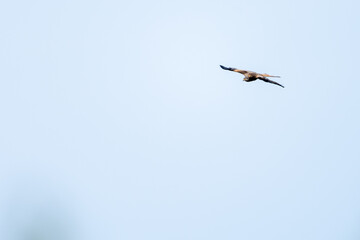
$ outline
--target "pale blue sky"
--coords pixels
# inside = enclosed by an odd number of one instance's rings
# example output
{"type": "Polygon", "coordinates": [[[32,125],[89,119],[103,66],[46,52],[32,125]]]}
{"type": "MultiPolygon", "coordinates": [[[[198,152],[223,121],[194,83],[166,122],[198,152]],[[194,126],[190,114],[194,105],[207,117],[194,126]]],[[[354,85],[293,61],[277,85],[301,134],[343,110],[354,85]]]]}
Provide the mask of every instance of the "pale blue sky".
{"type": "Polygon", "coordinates": [[[258,240],[268,239],[285,240],[358,240],[360,236],[360,106],[359,57],[360,53],[359,12],[360,4],[356,1],[193,1],[110,1],[19,1],[0,2],[0,62],[2,67],[0,73],[0,239],[19,240],[39,239],[104,240],[235,239],[258,240]],[[219,64],[282,76],[279,80],[285,88],[262,82],[243,83],[241,75],[219,69],[219,64]]]}

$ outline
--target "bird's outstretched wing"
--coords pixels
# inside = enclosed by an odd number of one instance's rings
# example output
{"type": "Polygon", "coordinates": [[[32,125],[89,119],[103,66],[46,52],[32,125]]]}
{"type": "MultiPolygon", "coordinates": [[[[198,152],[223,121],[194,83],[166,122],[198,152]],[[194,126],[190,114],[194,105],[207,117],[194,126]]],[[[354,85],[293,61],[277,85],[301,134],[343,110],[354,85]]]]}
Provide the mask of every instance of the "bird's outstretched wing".
{"type": "Polygon", "coordinates": [[[236,72],[243,74],[245,74],[249,72],[250,71],[242,70],[234,68],[227,67],[220,65],[220,66],[222,69],[236,72]]]}
{"type": "Polygon", "coordinates": [[[258,79],[265,81],[263,82],[266,82],[270,83],[283,87],[284,89],[284,86],[280,84],[265,77],[262,77],[258,79]]]}

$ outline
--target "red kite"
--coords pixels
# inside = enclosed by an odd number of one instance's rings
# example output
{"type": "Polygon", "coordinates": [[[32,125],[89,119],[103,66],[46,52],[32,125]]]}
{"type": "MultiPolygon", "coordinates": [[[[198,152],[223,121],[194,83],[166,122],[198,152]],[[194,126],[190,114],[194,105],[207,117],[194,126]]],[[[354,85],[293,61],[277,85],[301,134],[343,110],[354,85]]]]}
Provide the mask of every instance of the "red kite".
{"type": "Polygon", "coordinates": [[[245,76],[243,80],[247,82],[255,81],[255,80],[259,79],[269,83],[275,84],[284,88],[284,86],[278,83],[267,78],[268,77],[275,77],[280,78],[280,76],[274,76],[267,74],[261,74],[251,71],[237,69],[235,68],[225,67],[221,65],[220,66],[222,69],[237,72],[242,74],[245,76]]]}

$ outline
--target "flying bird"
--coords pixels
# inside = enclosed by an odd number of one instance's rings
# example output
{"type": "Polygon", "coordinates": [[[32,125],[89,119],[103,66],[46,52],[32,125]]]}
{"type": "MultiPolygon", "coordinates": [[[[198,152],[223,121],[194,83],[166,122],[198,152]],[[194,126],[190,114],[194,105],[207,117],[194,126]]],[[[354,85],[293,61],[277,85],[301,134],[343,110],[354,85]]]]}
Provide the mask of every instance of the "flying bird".
{"type": "Polygon", "coordinates": [[[232,71],[243,74],[245,76],[243,80],[247,82],[255,81],[255,80],[259,79],[265,82],[275,84],[284,88],[284,86],[276,82],[269,79],[267,78],[270,77],[275,77],[280,78],[280,76],[274,76],[267,74],[262,74],[251,71],[237,69],[235,68],[225,67],[221,65],[220,66],[222,69],[232,71]]]}

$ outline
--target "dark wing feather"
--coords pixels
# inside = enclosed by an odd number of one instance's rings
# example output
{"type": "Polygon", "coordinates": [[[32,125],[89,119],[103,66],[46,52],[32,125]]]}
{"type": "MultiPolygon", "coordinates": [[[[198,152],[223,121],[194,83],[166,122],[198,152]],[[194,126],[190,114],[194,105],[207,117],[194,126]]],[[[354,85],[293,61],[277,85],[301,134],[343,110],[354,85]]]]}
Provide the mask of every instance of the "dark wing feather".
{"type": "Polygon", "coordinates": [[[262,77],[258,79],[265,81],[263,82],[266,82],[270,83],[283,87],[284,89],[284,86],[280,84],[265,77],[262,77]]]}
{"type": "Polygon", "coordinates": [[[220,66],[222,69],[236,72],[243,74],[245,74],[249,72],[245,70],[242,70],[234,68],[227,67],[220,65],[220,66]]]}

